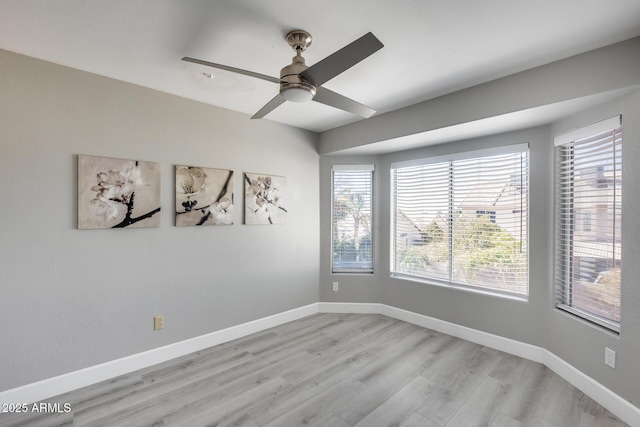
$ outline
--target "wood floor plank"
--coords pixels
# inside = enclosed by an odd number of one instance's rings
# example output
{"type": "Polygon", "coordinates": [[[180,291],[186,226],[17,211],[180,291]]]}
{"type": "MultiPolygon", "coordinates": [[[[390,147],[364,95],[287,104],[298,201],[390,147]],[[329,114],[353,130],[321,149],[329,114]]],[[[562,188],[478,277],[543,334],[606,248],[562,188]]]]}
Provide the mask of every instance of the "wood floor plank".
{"type": "Polygon", "coordinates": [[[350,399],[345,399],[337,404],[333,412],[351,425],[355,425],[374,411],[383,403],[416,378],[416,374],[424,362],[424,358],[433,356],[428,354],[424,351],[427,347],[421,351],[409,351],[393,359],[382,358],[364,367],[351,376],[355,377],[368,386],[367,388],[357,395],[350,399]]]}
{"type": "Polygon", "coordinates": [[[213,378],[221,371],[237,364],[238,359],[234,357],[226,363],[199,366],[184,371],[182,375],[175,375],[157,380],[154,376],[150,381],[145,382],[140,386],[131,390],[125,395],[105,395],[110,398],[92,402],[92,406],[81,405],[77,408],[73,407],[77,420],[82,423],[89,423],[102,418],[109,417],[115,413],[126,412],[133,407],[137,408],[153,406],[154,402],[167,395],[177,394],[184,397],[183,390],[198,389],[208,389],[214,382],[213,378]]]}
{"type": "Polygon", "coordinates": [[[466,341],[455,338],[453,338],[444,352],[436,353],[438,357],[430,359],[420,374],[426,378],[428,378],[442,385],[446,385],[451,382],[451,378],[462,369],[475,357],[482,353],[482,346],[466,341]]]}
{"type": "Polygon", "coordinates": [[[465,402],[447,423],[447,425],[472,427],[477,426],[489,426],[500,411],[505,397],[511,388],[510,384],[502,382],[491,377],[485,377],[483,382],[465,402]]]}
{"type": "Polygon", "coordinates": [[[608,414],[600,415],[594,415],[585,412],[581,414],[580,422],[578,427],[623,427],[626,425],[624,423],[608,414]]]}
{"type": "MultiPolygon", "coordinates": [[[[363,329],[360,336],[352,337],[344,341],[340,340],[333,345],[326,347],[312,358],[307,365],[288,368],[281,376],[294,384],[298,384],[320,374],[334,364],[336,360],[342,359],[346,359],[364,351],[370,352],[375,352],[375,348],[384,344],[392,335],[401,334],[408,330],[401,321],[391,321],[377,324],[373,327],[363,329]]],[[[380,356],[376,355],[376,361],[380,356]]]]}
{"type": "Polygon", "coordinates": [[[367,416],[395,394],[403,387],[406,386],[406,381],[386,384],[376,383],[367,387],[362,391],[349,399],[344,399],[337,403],[332,410],[337,416],[351,426],[356,424],[367,416]]]}
{"type": "Polygon", "coordinates": [[[280,351],[292,347],[300,347],[309,341],[314,341],[321,337],[323,333],[331,335],[335,331],[339,331],[347,325],[348,328],[351,323],[357,323],[355,319],[346,322],[338,318],[331,322],[317,322],[297,331],[291,331],[285,334],[276,334],[268,339],[263,339],[242,347],[255,356],[260,356],[280,351]]]}
{"type": "Polygon", "coordinates": [[[268,403],[250,415],[261,426],[266,424],[283,414],[302,404],[319,393],[325,388],[329,387],[350,375],[351,371],[356,370],[372,361],[374,357],[370,354],[366,352],[362,352],[342,360],[339,360],[327,369],[306,381],[282,393],[268,403]]]}
{"type": "Polygon", "coordinates": [[[347,423],[332,412],[330,412],[320,419],[314,423],[309,426],[311,427],[351,427],[351,425],[347,423]]]}
{"type": "Polygon", "coordinates": [[[263,360],[259,363],[246,365],[236,365],[222,372],[189,372],[183,377],[173,377],[140,390],[135,396],[130,396],[126,401],[122,400],[112,402],[107,406],[102,406],[99,412],[91,409],[78,413],[78,419],[84,422],[91,422],[97,425],[107,425],[114,420],[120,420],[129,419],[147,421],[153,419],[160,419],[165,415],[193,402],[204,399],[215,401],[228,399],[249,389],[256,384],[270,380],[273,375],[273,370],[297,359],[301,360],[305,359],[305,354],[296,353],[286,355],[277,359],[263,360]]]}
{"type": "Polygon", "coordinates": [[[535,403],[540,398],[539,395],[546,377],[553,374],[549,369],[540,364],[534,363],[529,363],[521,373],[518,381],[512,382],[513,387],[505,400],[505,404],[502,409],[501,412],[515,420],[522,421],[530,417],[535,416],[536,410],[541,407],[535,403]]]}
{"type": "Polygon", "coordinates": [[[512,355],[508,354],[501,354],[498,365],[488,375],[499,380],[513,384],[518,381],[525,371],[525,370],[537,367],[541,367],[541,365],[535,362],[512,355]]]}
{"type": "Polygon", "coordinates": [[[175,377],[182,377],[186,375],[192,375],[199,372],[203,372],[209,374],[213,374],[221,372],[225,372],[238,366],[246,363],[254,359],[254,356],[245,351],[236,351],[229,354],[221,353],[208,358],[197,359],[192,362],[187,361],[164,367],[160,369],[147,372],[142,375],[143,382],[149,385],[169,380],[175,377]]]}
{"type": "Polygon", "coordinates": [[[4,413],[0,414],[0,426],[5,427],[20,427],[24,426],[33,427],[65,427],[74,425],[73,414],[71,413],[59,414],[54,414],[31,412],[33,413],[4,413]]]}
{"type": "Polygon", "coordinates": [[[514,388],[507,397],[502,412],[516,420],[526,424],[541,420],[552,425],[566,425],[577,426],[579,422],[581,409],[575,404],[572,392],[577,390],[560,377],[544,366],[538,365],[526,370],[518,382],[514,382],[514,388]]]}
{"type": "Polygon", "coordinates": [[[79,389],[56,397],[60,402],[69,402],[75,410],[98,403],[107,398],[111,398],[125,394],[143,385],[144,381],[139,372],[124,375],[79,389]]]}
{"type": "MultiPolygon", "coordinates": [[[[275,377],[263,382],[258,383],[243,393],[229,395],[224,399],[202,399],[191,402],[168,415],[162,416],[162,421],[167,425],[176,425],[181,424],[195,427],[200,426],[231,424],[239,422],[240,418],[235,416],[242,412],[243,408],[253,401],[270,395],[291,385],[279,377],[275,377]]],[[[246,424],[249,420],[249,416],[241,421],[246,424]]]]}
{"type": "Polygon", "coordinates": [[[433,421],[428,419],[417,413],[414,413],[398,427],[441,427],[441,425],[433,421]]]}
{"type": "Polygon", "coordinates": [[[466,427],[480,425],[495,427],[622,427],[627,425],[543,365],[379,314],[316,314],[285,324],[49,399],[50,403],[71,403],[72,413],[0,414],[0,426],[104,426],[115,427],[166,426],[271,427],[311,425],[317,427],[373,427],[377,426],[426,427],[466,427]]]}
{"type": "Polygon", "coordinates": [[[355,343],[359,343],[367,341],[372,335],[384,328],[397,322],[381,316],[372,318],[366,317],[359,318],[354,322],[344,322],[341,329],[335,328],[331,330],[325,330],[321,332],[322,338],[313,344],[305,348],[310,353],[320,353],[329,350],[334,347],[338,347],[346,345],[351,346],[355,343]]]}
{"type": "Polygon", "coordinates": [[[340,400],[356,395],[367,387],[357,380],[348,377],[328,387],[303,403],[286,412],[263,426],[266,427],[285,427],[289,426],[294,427],[312,424],[319,420],[333,408],[340,400]]]}
{"type": "Polygon", "coordinates": [[[420,407],[426,399],[438,386],[436,383],[418,375],[416,378],[383,403],[366,417],[356,424],[357,427],[376,427],[397,426],[401,424],[414,413],[416,409],[420,407]]]}
{"type": "Polygon", "coordinates": [[[349,314],[337,314],[330,316],[326,316],[323,314],[319,313],[304,318],[268,329],[267,331],[275,333],[281,336],[285,336],[289,334],[297,334],[301,333],[308,334],[312,334],[325,325],[332,324],[343,321],[348,321],[356,317],[349,314]]]}
{"type": "MultiPolygon", "coordinates": [[[[502,413],[498,413],[490,425],[490,427],[525,427],[524,424],[502,413]]],[[[551,427],[549,426],[544,426],[540,425],[535,427],[551,427]]]]}
{"type": "MultiPolygon", "coordinates": [[[[442,425],[446,425],[453,416],[472,394],[482,386],[488,374],[502,358],[483,352],[482,347],[474,347],[475,351],[466,364],[446,377],[438,375],[432,375],[439,383],[440,387],[434,391],[431,395],[416,412],[442,425]]],[[[429,369],[421,374],[428,376],[438,364],[429,364],[429,369]]]]}

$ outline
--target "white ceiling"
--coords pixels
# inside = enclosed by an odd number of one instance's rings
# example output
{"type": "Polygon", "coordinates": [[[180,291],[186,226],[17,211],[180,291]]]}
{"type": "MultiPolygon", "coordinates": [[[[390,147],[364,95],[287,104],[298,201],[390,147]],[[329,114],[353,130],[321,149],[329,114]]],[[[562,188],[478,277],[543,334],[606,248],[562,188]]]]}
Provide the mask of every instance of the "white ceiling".
{"type": "MultiPolygon", "coordinates": [[[[313,34],[313,42],[304,55],[310,66],[371,30],[386,46],[360,63],[326,83],[325,87],[373,108],[381,114],[478,84],[640,35],[640,0],[634,0],[347,0],[225,0],[221,1],[203,0],[0,0],[0,48],[252,115],[277,94],[278,87],[273,83],[181,61],[184,55],[278,77],[280,68],[289,64],[294,53],[283,38],[289,30],[300,28],[313,34]]],[[[307,104],[286,103],[268,115],[266,119],[318,132],[363,119],[312,101],[307,104]]]]}

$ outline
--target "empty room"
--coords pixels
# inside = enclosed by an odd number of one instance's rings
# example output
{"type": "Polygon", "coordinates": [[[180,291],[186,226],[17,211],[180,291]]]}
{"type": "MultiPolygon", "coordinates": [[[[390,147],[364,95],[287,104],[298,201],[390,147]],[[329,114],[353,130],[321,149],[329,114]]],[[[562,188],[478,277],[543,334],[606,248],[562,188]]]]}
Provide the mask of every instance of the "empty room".
{"type": "Polygon", "coordinates": [[[521,2],[498,0],[206,1],[0,0],[0,426],[248,426],[553,427],[640,426],[640,1],[577,0],[521,2]]]}

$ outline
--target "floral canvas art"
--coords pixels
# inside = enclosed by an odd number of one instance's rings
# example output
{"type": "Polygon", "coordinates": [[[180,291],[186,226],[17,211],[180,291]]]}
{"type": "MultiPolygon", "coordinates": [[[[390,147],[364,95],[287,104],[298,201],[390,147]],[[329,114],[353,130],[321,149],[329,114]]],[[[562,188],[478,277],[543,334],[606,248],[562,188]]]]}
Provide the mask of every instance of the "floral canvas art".
{"type": "Polygon", "coordinates": [[[282,224],[286,222],[287,212],[288,214],[286,195],[286,177],[278,176],[250,173],[244,173],[245,191],[245,224],[282,224]]]}
{"type": "Polygon", "coordinates": [[[176,226],[213,225],[233,225],[233,171],[229,170],[186,166],[176,166],[176,226]]]}
{"type": "Polygon", "coordinates": [[[127,227],[158,227],[160,223],[160,167],[159,163],[78,155],[78,229],[122,228],[127,227]]]}

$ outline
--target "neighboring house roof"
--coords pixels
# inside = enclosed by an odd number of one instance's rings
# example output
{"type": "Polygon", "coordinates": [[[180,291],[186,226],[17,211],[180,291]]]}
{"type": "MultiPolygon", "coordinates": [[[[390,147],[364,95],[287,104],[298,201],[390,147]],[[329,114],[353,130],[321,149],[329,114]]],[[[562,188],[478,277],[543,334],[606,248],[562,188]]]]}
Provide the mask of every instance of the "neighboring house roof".
{"type": "Polygon", "coordinates": [[[415,232],[420,233],[422,232],[422,229],[411,219],[401,210],[398,210],[398,215],[396,219],[397,221],[402,222],[402,221],[406,222],[409,226],[409,228],[411,228],[415,229],[415,232]]]}
{"type": "Polygon", "coordinates": [[[522,209],[522,203],[527,198],[522,198],[521,191],[515,186],[510,185],[510,182],[500,183],[491,182],[489,183],[480,183],[475,185],[460,204],[458,208],[464,211],[497,211],[506,210],[510,211],[522,209]]]}
{"type": "Polygon", "coordinates": [[[415,220],[410,218],[405,212],[400,209],[398,211],[397,221],[405,221],[411,228],[415,229],[416,232],[420,233],[424,231],[423,229],[428,227],[430,224],[434,223],[440,227],[440,228],[445,229],[448,223],[447,218],[441,211],[437,211],[436,217],[421,226],[415,220]]]}

